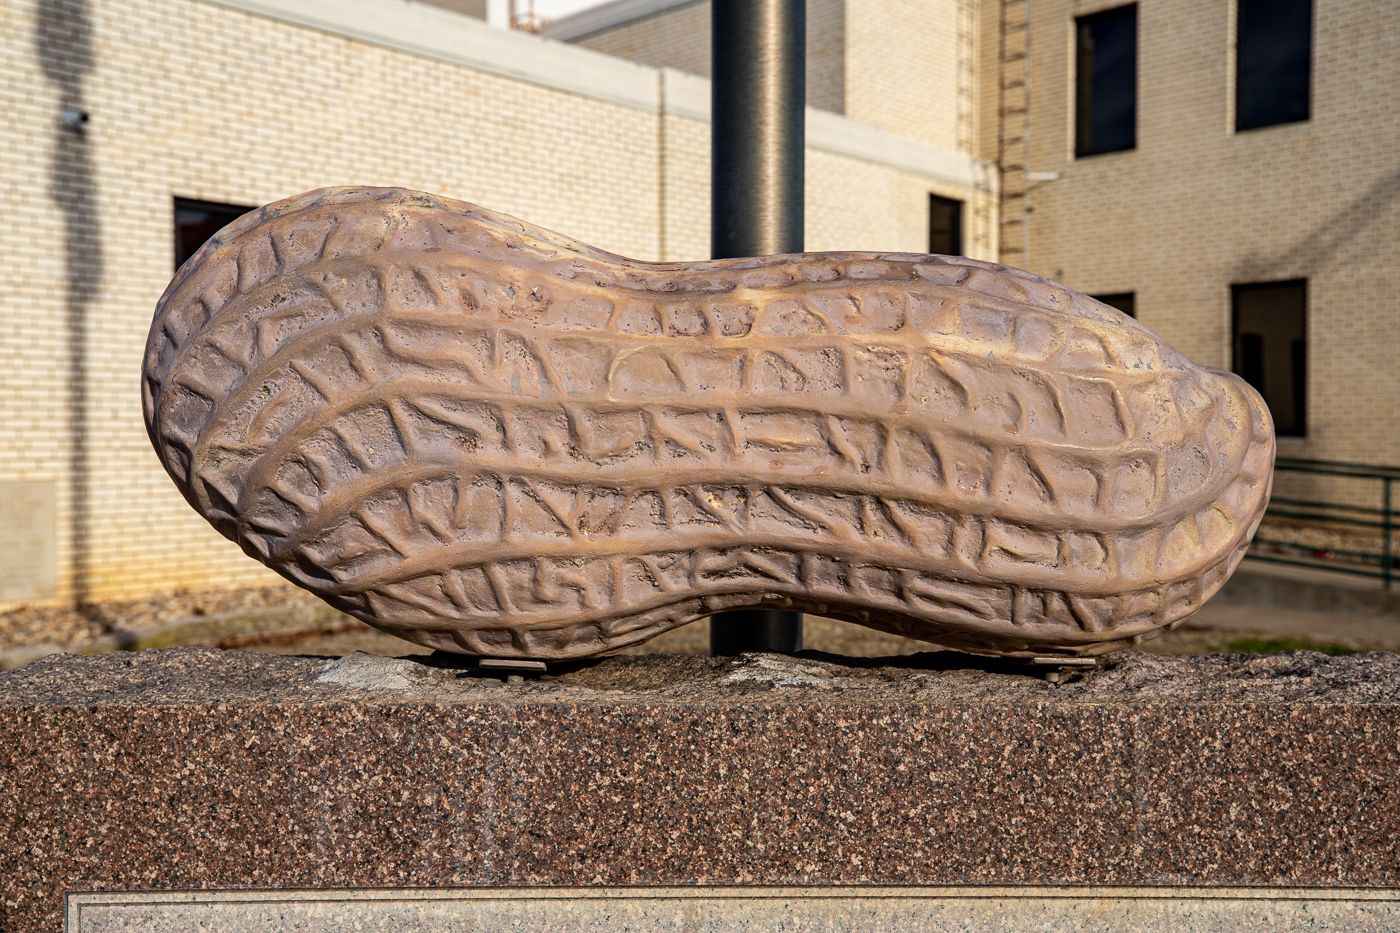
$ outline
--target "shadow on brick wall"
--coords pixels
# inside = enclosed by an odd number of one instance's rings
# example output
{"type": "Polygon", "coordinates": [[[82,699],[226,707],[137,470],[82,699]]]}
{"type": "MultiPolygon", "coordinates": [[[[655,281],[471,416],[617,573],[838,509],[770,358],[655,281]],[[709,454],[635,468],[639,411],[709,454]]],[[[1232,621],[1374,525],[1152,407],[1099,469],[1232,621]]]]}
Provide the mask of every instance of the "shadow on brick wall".
{"type": "Polygon", "coordinates": [[[87,382],[88,363],[87,332],[90,309],[98,295],[103,274],[96,186],[83,85],[93,66],[92,20],[86,0],[39,0],[34,38],[34,51],[48,82],[58,91],[50,169],[50,195],[63,216],[64,222],[67,394],[69,453],[70,586],[79,605],[86,603],[90,587],[89,448],[87,382]]]}
{"type": "Polygon", "coordinates": [[[1242,270],[1247,270],[1246,276],[1262,281],[1304,273],[1313,274],[1330,263],[1357,237],[1381,220],[1386,213],[1393,209],[1400,194],[1400,169],[1380,178],[1358,197],[1297,240],[1296,245],[1281,256],[1266,261],[1260,256],[1242,263],[1242,270]]]}

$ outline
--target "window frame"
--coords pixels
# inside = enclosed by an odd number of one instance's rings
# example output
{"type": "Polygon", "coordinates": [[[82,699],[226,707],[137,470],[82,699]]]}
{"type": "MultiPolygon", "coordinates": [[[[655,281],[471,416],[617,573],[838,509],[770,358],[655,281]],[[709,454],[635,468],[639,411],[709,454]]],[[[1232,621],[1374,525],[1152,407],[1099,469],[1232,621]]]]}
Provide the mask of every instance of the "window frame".
{"type": "Polygon", "coordinates": [[[964,220],[966,211],[966,201],[929,192],[929,254],[965,256],[966,245],[964,220]],[[937,204],[955,205],[951,238],[955,241],[956,251],[944,252],[934,248],[934,209],[937,204]]]}
{"type": "Polygon", "coordinates": [[[227,218],[215,231],[258,208],[190,198],[174,195],[172,199],[171,228],[172,234],[172,255],[176,272],[208,241],[208,237],[197,247],[181,260],[181,225],[179,219],[181,210],[200,211],[215,215],[221,215],[227,218]]]}
{"type": "Polygon", "coordinates": [[[1102,293],[1088,296],[1093,299],[1116,309],[1132,318],[1136,319],[1136,291],[1126,291],[1122,292],[1102,293]],[[1130,309],[1124,309],[1119,302],[1126,298],[1130,309]]]}
{"type": "Polygon", "coordinates": [[[1138,145],[1140,34],[1140,3],[1132,2],[1074,17],[1072,34],[1073,48],[1072,141],[1074,159],[1081,159],[1137,150],[1138,145]],[[1096,21],[1121,15],[1130,10],[1133,18],[1132,119],[1131,144],[1109,148],[1094,148],[1092,134],[1092,69],[1085,68],[1084,30],[1096,21]]]}
{"type": "Polygon", "coordinates": [[[1249,0],[1234,0],[1232,9],[1234,34],[1230,49],[1233,60],[1231,74],[1233,84],[1232,117],[1231,124],[1235,134],[1246,133],[1274,127],[1294,125],[1311,122],[1313,115],[1316,45],[1317,0],[1305,0],[1308,5],[1306,101],[1303,116],[1294,118],[1264,122],[1243,123],[1245,86],[1244,73],[1244,57],[1241,53],[1241,45],[1245,31],[1245,19],[1242,7],[1249,0]]]}
{"type": "MultiPolygon", "coordinates": [[[[1244,379],[1242,353],[1239,296],[1250,291],[1295,286],[1300,287],[1302,302],[1302,350],[1300,360],[1290,347],[1293,402],[1292,418],[1294,427],[1280,430],[1273,406],[1269,406],[1277,437],[1307,438],[1309,398],[1308,333],[1310,317],[1308,278],[1288,279],[1230,284],[1231,320],[1230,371],[1244,379]]],[[[1257,390],[1268,406],[1268,399],[1264,388],[1256,386],[1257,390]]]]}

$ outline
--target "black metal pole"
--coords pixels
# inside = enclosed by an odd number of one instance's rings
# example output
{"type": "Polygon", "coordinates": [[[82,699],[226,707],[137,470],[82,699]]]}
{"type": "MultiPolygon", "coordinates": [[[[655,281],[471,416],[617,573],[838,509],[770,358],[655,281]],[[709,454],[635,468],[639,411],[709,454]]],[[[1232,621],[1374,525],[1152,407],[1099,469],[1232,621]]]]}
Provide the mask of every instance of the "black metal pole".
{"type": "Polygon", "coordinates": [[[803,248],[805,60],[805,0],[712,0],[712,259],[801,252],[803,248]]]}
{"type": "MultiPolygon", "coordinates": [[[[803,246],[806,0],[712,0],[712,259],[802,252],[803,246]]],[[[802,648],[802,613],[767,610],[743,610],[711,616],[711,654],[732,654],[748,651],[796,652],[802,648]]]]}

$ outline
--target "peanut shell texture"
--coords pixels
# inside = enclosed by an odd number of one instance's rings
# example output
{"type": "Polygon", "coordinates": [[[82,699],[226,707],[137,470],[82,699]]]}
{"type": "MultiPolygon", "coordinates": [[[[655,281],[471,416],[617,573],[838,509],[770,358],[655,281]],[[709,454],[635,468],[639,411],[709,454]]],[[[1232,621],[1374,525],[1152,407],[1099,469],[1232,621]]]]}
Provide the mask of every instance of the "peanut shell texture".
{"type": "Polygon", "coordinates": [[[1275,443],[1262,398],[1237,376],[1191,363],[1130,317],[1053,282],[1015,269],[960,257],[909,254],[821,253],[680,264],[635,262],[472,205],[400,189],[335,187],[271,204],[227,226],[181,269],[158,304],[144,359],[143,404],[150,439],[188,503],[249,555],[366,623],[429,648],[498,658],[575,659],[635,644],[713,612],[753,606],[807,611],[971,652],[1011,655],[1092,655],[1135,645],[1181,623],[1221,586],[1241,559],[1267,504],[1275,443]]]}

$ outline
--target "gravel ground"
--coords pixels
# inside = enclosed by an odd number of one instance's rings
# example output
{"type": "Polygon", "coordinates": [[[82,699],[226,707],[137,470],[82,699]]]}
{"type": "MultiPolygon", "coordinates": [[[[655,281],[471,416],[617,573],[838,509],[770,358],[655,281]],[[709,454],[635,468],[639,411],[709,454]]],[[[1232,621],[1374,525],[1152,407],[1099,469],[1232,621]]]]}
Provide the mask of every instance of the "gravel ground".
{"type": "MultiPolygon", "coordinates": [[[[14,646],[47,643],[72,648],[109,631],[138,629],[198,616],[319,604],[314,596],[289,584],[260,587],[180,592],[127,601],[101,603],[78,609],[23,607],[0,614],[0,650],[14,646]]],[[[1235,639],[1286,637],[1310,644],[1400,651],[1400,615],[1366,617],[1250,606],[1211,603],[1178,630],[1141,646],[1150,653],[1180,655],[1218,653],[1235,639]]],[[[275,654],[341,656],[357,651],[389,656],[424,654],[429,650],[352,622],[347,629],[333,632],[288,631],[228,640],[227,647],[275,654]]],[[[856,657],[894,656],[929,651],[929,644],[833,620],[807,616],[803,647],[823,652],[856,657]]],[[[620,653],[630,654],[703,654],[708,652],[708,621],[700,620],[620,653]]]]}
{"type": "Polygon", "coordinates": [[[72,647],[111,631],[139,629],[198,616],[318,604],[315,596],[289,583],[257,587],[212,589],[193,592],[184,590],[125,601],[112,601],[90,604],[80,607],[19,607],[0,614],[0,650],[13,646],[44,643],[72,647]]]}

